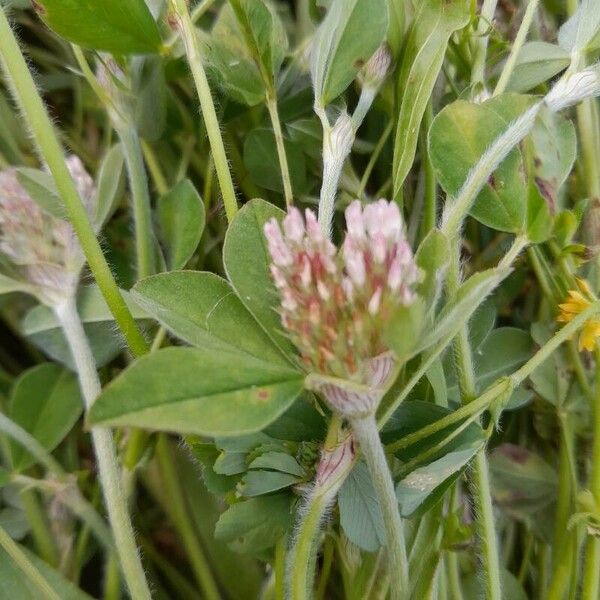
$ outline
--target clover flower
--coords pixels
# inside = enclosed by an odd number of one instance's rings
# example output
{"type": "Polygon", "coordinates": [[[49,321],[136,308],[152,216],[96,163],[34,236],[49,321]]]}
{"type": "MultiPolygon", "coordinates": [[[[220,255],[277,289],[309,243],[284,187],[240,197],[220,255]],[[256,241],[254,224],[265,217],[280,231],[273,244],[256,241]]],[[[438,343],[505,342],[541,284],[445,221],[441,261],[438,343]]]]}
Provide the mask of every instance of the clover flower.
{"type": "Polygon", "coordinates": [[[380,200],[363,208],[357,200],[346,209],[347,234],[339,252],[321,230],[313,213],[307,209],[304,220],[298,209],[292,208],[283,220],[283,232],[276,219],[269,220],[264,229],[272,259],[271,274],[280,296],[280,313],[283,327],[299,351],[303,364],[309,371],[349,382],[321,382],[320,389],[335,408],[341,411],[361,411],[377,405],[381,397],[381,391],[393,370],[395,361],[383,338],[385,327],[397,306],[411,304],[415,298],[414,287],[420,275],[405,235],[400,211],[395,203],[380,200]],[[357,391],[351,384],[367,387],[357,391]]]}
{"type": "Polygon", "coordinates": [[[360,74],[363,85],[378,89],[384,80],[390,68],[392,60],[391,52],[387,44],[382,44],[371,57],[364,66],[360,74]]]}
{"type": "MultiPolygon", "coordinates": [[[[569,322],[579,314],[588,308],[594,300],[593,294],[589,286],[585,280],[581,279],[577,279],[578,290],[570,290],[568,293],[568,298],[566,302],[559,304],[560,312],[556,320],[559,322],[569,322]]],[[[596,318],[590,318],[584,325],[580,333],[578,346],[580,351],[584,350],[593,351],[600,337],[600,319],[596,318]]]]}
{"type": "MultiPolygon", "coordinates": [[[[72,227],[68,222],[47,213],[31,198],[19,181],[16,169],[8,168],[0,172],[0,251],[8,261],[10,270],[9,275],[31,286],[32,292],[45,304],[55,304],[75,292],[84,262],[84,256],[72,227]]],[[[79,158],[71,155],[66,162],[81,197],[89,212],[92,212],[95,193],[94,182],[83,166],[79,158]]]]}

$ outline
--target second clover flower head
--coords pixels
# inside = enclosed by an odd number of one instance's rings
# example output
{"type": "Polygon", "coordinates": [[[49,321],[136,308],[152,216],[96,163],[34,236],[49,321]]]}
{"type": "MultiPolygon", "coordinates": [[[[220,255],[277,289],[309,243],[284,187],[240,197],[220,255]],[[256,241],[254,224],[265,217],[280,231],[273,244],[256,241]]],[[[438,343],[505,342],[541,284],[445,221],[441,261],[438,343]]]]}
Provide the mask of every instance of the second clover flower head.
{"type": "MultiPolygon", "coordinates": [[[[32,199],[19,181],[17,172],[13,167],[0,172],[0,253],[5,257],[9,271],[8,275],[28,285],[30,290],[44,303],[52,305],[75,293],[84,261],[84,256],[72,226],[68,222],[47,213],[32,199]]],[[[89,213],[93,212],[93,206],[96,190],[92,179],[76,156],[70,156],[66,162],[81,197],[89,213]]]]}
{"type": "MultiPolygon", "coordinates": [[[[405,235],[401,214],[395,203],[380,200],[363,208],[357,200],[346,209],[347,234],[339,251],[322,232],[312,211],[306,210],[304,218],[298,209],[291,208],[281,225],[274,218],[266,223],[264,229],[272,261],[271,274],[280,297],[280,313],[283,326],[298,350],[305,367],[312,372],[347,380],[363,385],[379,387],[384,385],[394,363],[382,336],[396,306],[411,304],[415,299],[414,289],[420,275],[405,235]]],[[[336,389],[325,395],[335,404],[336,389]]],[[[350,403],[352,394],[345,389],[342,394],[350,403]]]]}

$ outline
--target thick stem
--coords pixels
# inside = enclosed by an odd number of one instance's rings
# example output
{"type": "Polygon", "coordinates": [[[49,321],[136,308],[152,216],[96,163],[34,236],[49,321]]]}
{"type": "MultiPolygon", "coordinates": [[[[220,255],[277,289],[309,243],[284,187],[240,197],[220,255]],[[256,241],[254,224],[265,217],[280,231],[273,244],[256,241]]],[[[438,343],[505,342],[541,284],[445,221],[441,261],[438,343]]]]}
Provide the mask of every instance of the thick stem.
{"type": "Polygon", "coordinates": [[[289,579],[289,600],[309,600],[313,594],[313,585],[315,570],[316,555],[318,550],[321,524],[330,505],[336,496],[316,487],[307,496],[301,509],[301,517],[298,524],[293,546],[288,559],[289,579]]]}
{"type": "Polygon", "coordinates": [[[60,597],[41,573],[31,562],[23,550],[12,539],[4,529],[0,525],[0,545],[23,573],[27,581],[31,582],[37,589],[41,596],[47,600],[61,600],[60,597]]]}
{"type": "Polygon", "coordinates": [[[181,537],[197,581],[206,600],[219,600],[220,596],[217,585],[214,579],[203,549],[195,533],[190,517],[183,490],[174,465],[168,439],[165,434],[160,434],[158,438],[155,451],[159,463],[165,489],[169,490],[170,509],[169,514],[181,537]]]}
{"type": "Polygon", "coordinates": [[[484,0],[480,13],[480,17],[476,33],[479,37],[476,40],[476,47],[474,53],[474,59],[471,76],[471,82],[473,85],[480,84],[485,84],[485,71],[489,34],[488,30],[492,27],[492,23],[498,0],[484,0]]]}
{"type": "Polygon", "coordinates": [[[386,530],[389,571],[392,576],[391,587],[391,595],[393,599],[399,599],[408,598],[409,594],[408,560],[407,558],[403,524],[399,512],[398,502],[391,474],[379,435],[376,422],[373,414],[363,418],[353,419],[350,423],[360,445],[360,449],[367,463],[383,515],[386,530]]]}
{"type": "Polygon", "coordinates": [[[283,135],[277,105],[277,100],[274,94],[268,93],[266,103],[273,128],[275,139],[282,180],[286,205],[288,208],[293,205],[293,193],[287,157],[285,148],[283,135]]]}
{"type": "MultiPolygon", "coordinates": [[[[494,520],[486,450],[485,445],[476,453],[472,477],[472,493],[477,512],[477,524],[481,545],[484,574],[484,583],[487,600],[501,600],[502,594],[500,575],[500,562],[498,552],[498,543],[494,520]]],[[[476,397],[476,381],[474,369],[473,356],[468,336],[468,325],[464,324],[454,343],[455,364],[458,376],[462,404],[470,404],[476,397]]],[[[455,241],[452,245],[449,272],[447,286],[449,294],[454,294],[460,285],[460,245],[455,241]]]]}
{"type": "Polygon", "coordinates": [[[19,106],[36,143],[40,156],[47,165],[53,177],[71,223],[77,235],[93,275],[116,321],[132,351],[138,355],[145,354],[147,347],[146,342],[122,296],[109,268],[86,211],[65,163],[64,155],[53,126],[11,29],[3,9],[0,9],[0,53],[7,80],[13,90],[15,98],[19,106]]]}
{"type": "Polygon", "coordinates": [[[155,250],[150,199],[140,140],[134,125],[129,125],[117,131],[122,143],[128,174],[133,213],[135,233],[135,241],[137,264],[137,274],[139,280],[155,273],[155,250]]]}
{"type": "Polygon", "coordinates": [[[210,88],[203,65],[203,61],[200,50],[198,38],[187,7],[185,0],[170,0],[171,5],[179,20],[181,36],[184,43],[188,62],[190,67],[197,91],[210,145],[225,208],[227,218],[230,222],[238,210],[236,197],[218,120],[210,88]]]}
{"type": "MultiPolygon", "coordinates": [[[[595,392],[593,411],[593,441],[591,465],[591,473],[589,487],[594,497],[596,506],[600,506],[600,350],[597,346],[594,354],[596,363],[595,392]]],[[[600,537],[588,536],[586,544],[586,552],[583,585],[582,600],[597,600],[600,592],[600,537]]]]}
{"type": "MultiPolygon", "coordinates": [[[[137,600],[151,599],[150,593],[135,541],[134,531],[128,512],[126,501],[121,489],[121,481],[112,433],[106,429],[94,428],[91,433],[98,466],[99,476],[120,562],[131,596],[137,600]]],[[[89,409],[102,389],[96,370],[93,356],[79,317],[74,299],[69,299],[55,307],[55,313],[62,327],[75,364],[86,408],[89,409]]]]}

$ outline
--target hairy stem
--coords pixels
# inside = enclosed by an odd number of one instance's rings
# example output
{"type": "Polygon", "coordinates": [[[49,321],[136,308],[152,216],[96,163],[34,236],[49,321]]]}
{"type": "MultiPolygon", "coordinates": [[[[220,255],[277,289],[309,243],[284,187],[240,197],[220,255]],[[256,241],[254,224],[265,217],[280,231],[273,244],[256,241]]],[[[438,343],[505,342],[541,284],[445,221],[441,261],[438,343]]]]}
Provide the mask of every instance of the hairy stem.
{"type": "Polygon", "coordinates": [[[293,205],[293,193],[287,157],[284,142],[283,134],[279,117],[276,97],[271,92],[267,96],[266,103],[273,128],[281,174],[286,204],[288,208],[293,205]]]}
{"type": "Polygon", "coordinates": [[[359,443],[361,451],[367,463],[383,515],[387,539],[386,545],[388,556],[389,571],[392,575],[391,590],[392,599],[398,600],[409,597],[408,561],[407,557],[403,523],[399,513],[398,503],[392,478],[385,455],[374,416],[370,415],[364,418],[358,418],[351,421],[352,428],[359,443]]]}
{"type": "MultiPolygon", "coordinates": [[[[101,483],[109,519],[114,536],[118,555],[129,590],[133,598],[150,600],[151,596],[135,541],[134,531],[128,512],[127,504],[121,488],[121,482],[113,438],[110,430],[94,428],[91,433],[98,465],[99,477],[101,483]]],[[[96,370],[93,356],[79,317],[74,299],[69,299],[54,308],[57,318],[61,324],[75,364],[86,408],[89,410],[101,390],[100,382],[96,370]]]]}
{"type": "Polygon", "coordinates": [[[133,353],[140,355],[146,352],[147,344],[120,292],[107,263],[82,201],[65,163],[64,154],[51,121],[9,24],[3,9],[0,9],[0,53],[6,77],[34,139],[40,155],[52,174],[71,223],[77,235],[93,275],[116,321],[133,353]]]}
{"type": "Polygon", "coordinates": [[[236,196],[221,133],[211,92],[204,68],[197,35],[188,10],[185,0],[170,0],[171,5],[179,20],[181,36],[185,47],[187,58],[195,84],[199,99],[202,113],[205,123],[216,171],[228,221],[232,220],[238,209],[236,196]]]}
{"type": "MultiPolygon", "coordinates": [[[[596,363],[595,394],[593,409],[593,441],[591,465],[591,474],[589,486],[594,497],[596,506],[600,506],[600,350],[597,346],[594,355],[596,363]]],[[[583,582],[582,600],[597,600],[600,593],[600,537],[591,536],[587,538],[583,582]]]]}
{"type": "Polygon", "coordinates": [[[471,76],[471,84],[485,84],[485,70],[489,37],[489,30],[492,26],[492,23],[498,0],[484,0],[480,13],[480,17],[476,33],[478,36],[475,41],[474,59],[471,76]]]}

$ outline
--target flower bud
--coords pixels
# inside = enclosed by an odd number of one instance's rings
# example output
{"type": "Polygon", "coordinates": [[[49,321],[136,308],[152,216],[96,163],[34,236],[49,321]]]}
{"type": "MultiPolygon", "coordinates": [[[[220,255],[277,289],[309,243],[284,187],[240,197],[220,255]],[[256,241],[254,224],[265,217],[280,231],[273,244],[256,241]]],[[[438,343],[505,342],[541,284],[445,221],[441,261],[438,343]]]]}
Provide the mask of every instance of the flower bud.
{"type": "Polygon", "coordinates": [[[383,82],[389,70],[392,59],[391,53],[386,43],[382,44],[375,52],[367,62],[362,70],[361,75],[363,86],[377,89],[383,82]]]}
{"type": "MultiPolygon", "coordinates": [[[[30,196],[20,183],[15,169],[11,168],[0,171],[0,250],[7,258],[15,270],[11,275],[31,285],[35,294],[43,303],[51,305],[75,294],[84,260],[84,256],[72,226],[66,221],[44,212],[30,196]]],[[[89,213],[93,214],[94,210],[95,187],[93,181],[77,157],[71,155],[66,162],[81,197],[89,213]]]]}
{"type": "Polygon", "coordinates": [[[337,164],[342,163],[350,153],[355,139],[355,133],[351,117],[345,110],[337,119],[329,134],[325,148],[324,162],[333,162],[337,164]]]}
{"type": "Polygon", "coordinates": [[[356,454],[353,437],[345,433],[345,437],[332,448],[323,448],[319,462],[317,466],[315,481],[315,491],[325,491],[334,498],[352,466],[356,454]]]}
{"type": "Polygon", "coordinates": [[[585,99],[600,95],[600,65],[595,66],[581,71],[571,73],[567,72],[553,87],[549,93],[545,96],[545,102],[552,112],[556,112],[580,102],[585,99]]]}

